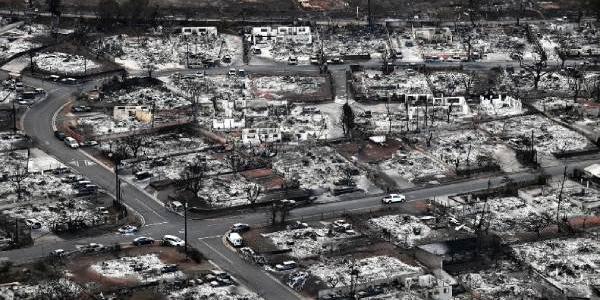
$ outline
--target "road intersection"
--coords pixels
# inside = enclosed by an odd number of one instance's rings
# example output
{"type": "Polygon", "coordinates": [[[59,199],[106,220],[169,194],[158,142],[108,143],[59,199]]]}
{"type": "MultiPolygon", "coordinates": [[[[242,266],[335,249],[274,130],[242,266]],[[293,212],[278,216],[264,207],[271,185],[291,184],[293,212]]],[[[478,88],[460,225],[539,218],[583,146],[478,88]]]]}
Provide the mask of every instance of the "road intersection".
{"type": "MultiPolygon", "coordinates": [[[[48,93],[46,99],[31,106],[21,119],[21,127],[25,133],[32,137],[38,147],[73,169],[110,193],[115,190],[115,178],[113,169],[98,161],[82,149],[75,150],[68,148],[60,141],[54,138],[53,133],[57,114],[79,92],[94,89],[101,79],[93,80],[77,86],[47,82],[26,76],[23,81],[28,85],[46,89],[48,93]]],[[[256,225],[266,225],[267,212],[263,211],[238,212],[232,211],[231,215],[223,218],[196,218],[188,222],[188,233],[190,245],[198,249],[210,260],[267,299],[299,299],[299,295],[276,279],[264,269],[248,263],[223,244],[221,236],[228,230],[232,223],[241,222],[256,225]]],[[[124,203],[143,218],[145,224],[141,229],[139,234],[159,238],[166,234],[182,235],[183,219],[180,215],[170,212],[151,194],[131,183],[125,182],[121,188],[124,203]]],[[[497,187],[506,184],[505,177],[515,182],[532,180],[541,173],[548,175],[560,175],[564,170],[564,165],[556,165],[538,170],[521,172],[507,175],[471,179],[406,191],[408,201],[426,199],[446,195],[484,190],[490,186],[497,187]]],[[[315,218],[319,218],[325,214],[366,212],[383,208],[380,194],[357,199],[333,202],[297,208],[291,211],[290,220],[315,218]]],[[[8,257],[18,263],[32,260],[45,256],[52,250],[58,248],[73,251],[76,245],[92,242],[107,244],[128,243],[132,240],[131,236],[110,233],[99,236],[60,241],[53,244],[50,250],[48,245],[37,245],[27,248],[1,252],[0,256],[8,257]]],[[[243,66],[247,72],[275,71],[288,72],[314,72],[319,69],[314,66],[243,66]]],[[[588,157],[574,161],[565,162],[570,169],[587,165],[600,161],[599,157],[588,157]]],[[[227,68],[216,68],[205,71],[210,74],[227,72],[227,68]]],[[[344,71],[348,65],[331,66],[334,71],[344,71]]],[[[486,64],[469,64],[474,68],[491,67],[486,64]]],[[[164,72],[159,76],[167,75],[176,71],[164,72]]],[[[198,70],[186,70],[182,72],[198,72],[198,70]]]]}

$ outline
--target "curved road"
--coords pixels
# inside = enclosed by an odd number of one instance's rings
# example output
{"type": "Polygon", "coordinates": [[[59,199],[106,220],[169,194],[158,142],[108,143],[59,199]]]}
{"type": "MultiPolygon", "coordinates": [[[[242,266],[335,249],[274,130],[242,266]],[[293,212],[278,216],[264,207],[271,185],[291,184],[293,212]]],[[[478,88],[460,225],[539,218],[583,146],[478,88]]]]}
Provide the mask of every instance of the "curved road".
{"type": "MultiPolygon", "coordinates": [[[[98,163],[89,164],[75,163],[72,162],[93,161],[82,149],[75,150],[68,148],[60,141],[54,137],[52,124],[56,112],[72,99],[72,95],[77,92],[79,88],[46,82],[31,78],[23,78],[26,84],[36,87],[45,88],[48,93],[47,99],[32,106],[22,119],[23,130],[34,139],[38,147],[109,192],[115,191],[115,177],[112,170],[98,163]]],[[[236,220],[231,219],[228,223],[225,218],[210,220],[189,222],[188,237],[190,245],[200,250],[206,257],[231,274],[250,288],[258,292],[266,299],[299,299],[298,295],[260,268],[246,263],[235,253],[223,245],[221,237],[236,220]]],[[[146,225],[142,228],[140,234],[152,236],[158,238],[165,234],[183,235],[183,219],[178,215],[167,211],[158,200],[140,189],[127,183],[122,183],[122,194],[124,203],[143,216],[146,225]]],[[[107,244],[119,242],[130,242],[133,237],[114,234],[107,234],[102,236],[61,242],[55,244],[52,248],[62,248],[68,250],[74,250],[75,245],[91,242],[98,242],[107,244]]],[[[19,261],[45,256],[51,249],[44,249],[44,246],[34,246],[29,248],[4,252],[0,255],[9,257],[19,261]]],[[[94,82],[83,85],[83,90],[94,88],[94,82]]]]}
{"type": "MultiPolygon", "coordinates": [[[[252,224],[265,224],[269,218],[265,211],[234,212],[228,217],[188,221],[188,238],[190,245],[198,249],[209,259],[265,298],[276,300],[302,298],[297,293],[281,283],[263,269],[245,262],[239,256],[224,245],[221,238],[233,222],[242,222],[252,224]]],[[[110,192],[115,190],[114,174],[112,170],[98,163],[76,163],[83,161],[94,161],[82,150],[72,150],[54,137],[52,124],[56,112],[72,99],[72,95],[80,91],[94,88],[96,81],[89,82],[80,86],[67,86],[27,77],[23,79],[26,84],[44,89],[49,93],[45,100],[32,106],[22,119],[23,130],[34,139],[38,147],[110,192]]],[[[145,219],[145,225],[141,230],[140,234],[159,238],[165,234],[183,235],[183,219],[178,215],[169,212],[153,196],[126,182],[122,187],[123,201],[145,219]]],[[[290,215],[290,219],[319,219],[322,215],[329,216],[333,213],[368,211],[384,207],[377,197],[373,196],[352,200],[329,203],[294,209],[290,215]]],[[[493,186],[503,185],[502,176],[488,178],[479,178],[405,192],[408,200],[416,200],[451,194],[483,190],[487,188],[489,179],[493,186]]],[[[131,237],[111,233],[100,236],[57,242],[51,247],[74,251],[75,245],[93,242],[108,244],[119,242],[129,242],[131,237]]],[[[46,255],[50,250],[47,245],[35,245],[28,248],[1,252],[0,256],[5,256],[19,262],[35,259],[46,255]]],[[[600,161],[596,156],[576,161],[568,161],[569,167],[584,166],[600,161]]],[[[533,178],[537,172],[522,172],[509,175],[512,180],[519,181],[533,178]]],[[[281,67],[243,66],[248,71],[282,71],[281,67]]],[[[283,67],[283,71],[313,71],[317,68],[313,66],[283,67]]],[[[561,165],[544,169],[547,174],[560,175],[564,169],[561,165]]],[[[208,72],[224,72],[228,68],[217,68],[208,72]]]]}

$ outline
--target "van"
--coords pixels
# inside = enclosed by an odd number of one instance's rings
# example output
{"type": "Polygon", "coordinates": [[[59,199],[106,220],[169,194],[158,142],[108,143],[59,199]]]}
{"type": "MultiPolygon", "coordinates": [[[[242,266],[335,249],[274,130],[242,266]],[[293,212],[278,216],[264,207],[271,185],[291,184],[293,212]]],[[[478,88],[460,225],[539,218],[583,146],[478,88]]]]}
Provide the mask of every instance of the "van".
{"type": "Polygon", "coordinates": [[[166,208],[174,212],[178,212],[183,211],[184,207],[182,203],[178,201],[171,201],[166,204],[166,208]]]}
{"type": "Polygon", "coordinates": [[[234,247],[242,247],[243,245],[243,239],[241,235],[237,233],[233,232],[229,234],[227,238],[228,242],[234,247]]]}
{"type": "Polygon", "coordinates": [[[79,147],[79,144],[74,138],[70,137],[65,137],[64,142],[67,146],[73,149],[75,149],[79,147]]]}

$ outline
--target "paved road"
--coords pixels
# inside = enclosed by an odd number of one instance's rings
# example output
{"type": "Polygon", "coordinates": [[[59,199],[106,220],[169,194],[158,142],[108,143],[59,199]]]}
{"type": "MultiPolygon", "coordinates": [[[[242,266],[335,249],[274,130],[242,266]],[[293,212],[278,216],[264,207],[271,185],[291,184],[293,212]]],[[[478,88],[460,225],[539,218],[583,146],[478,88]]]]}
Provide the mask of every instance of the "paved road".
{"type": "MultiPolygon", "coordinates": [[[[43,88],[48,91],[48,99],[32,106],[22,119],[24,131],[34,138],[40,148],[77,171],[108,191],[114,191],[115,187],[114,173],[109,169],[94,161],[81,150],[72,150],[54,138],[52,125],[55,112],[72,99],[72,95],[80,90],[86,90],[94,87],[95,82],[90,82],[79,87],[62,85],[24,77],[25,84],[43,88]],[[74,164],[73,161],[90,161],[85,164],[74,164]]],[[[222,243],[220,238],[232,223],[239,222],[254,224],[264,224],[268,218],[263,210],[251,213],[235,214],[230,217],[190,221],[189,230],[190,244],[200,250],[211,260],[267,299],[295,299],[300,298],[295,292],[283,285],[262,269],[244,262],[233,252],[222,243]]],[[[168,211],[152,196],[130,184],[124,184],[122,188],[123,198],[126,204],[143,216],[146,225],[141,230],[140,235],[148,235],[158,238],[165,234],[175,234],[183,237],[183,221],[181,217],[168,211]]],[[[367,197],[361,199],[317,205],[299,208],[292,211],[290,217],[296,219],[318,217],[323,213],[332,212],[351,212],[366,211],[383,207],[378,197],[367,197]]],[[[408,200],[424,199],[438,196],[486,189],[488,185],[488,177],[406,192],[408,200]]],[[[101,236],[58,242],[51,247],[74,250],[75,245],[87,243],[92,241],[107,244],[118,242],[129,242],[133,237],[110,233],[101,236]]],[[[29,248],[2,252],[0,255],[10,257],[17,262],[29,260],[44,256],[51,250],[47,245],[35,245],[29,248]]],[[[511,175],[512,179],[516,181],[531,179],[536,175],[528,171],[511,175]]],[[[296,66],[292,68],[283,66],[282,71],[294,70],[310,72],[317,71],[315,66],[296,66]]],[[[274,66],[243,66],[251,72],[273,71],[274,66]]],[[[544,169],[547,174],[557,175],[562,173],[562,165],[544,169]]],[[[590,164],[599,160],[595,158],[589,161],[569,163],[571,167],[590,164]]],[[[492,177],[492,187],[501,184],[502,177],[492,177]]],[[[223,72],[228,68],[215,68],[208,72],[223,72]]],[[[341,69],[347,66],[334,66],[341,69]]]]}
{"type": "MultiPolygon", "coordinates": [[[[72,99],[72,95],[77,91],[76,87],[53,84],[30,78],[24,78],[26,84],[38,87],[44,87],[48,92],[47,100],[35,104],[24,116],[22,122],[24,131],[31,136],[37,142],[38,147],[86,177],[107,191],[115,191],[115,175],[111,170],[96,162],[81,150],[73,150],[66,147],[64,143],[53,137],[53,115],[72,99]],[[85,164],[71,162],[75,161],[89,161],[85,164]]],[[[296,293],[273,278],[265,271],[253,265],[246,264],[233,252],[223,245],[216,236],[222,236],[234,221],[224,222],[223,218],[198,222],[190,222],[188,232],[190,245],[200,249],[204,255],[253,289],[259,291],[267,299],[298,299],[296,293]],[[211,236],[212,239],[200,240],[211,236]]],[[[147,193],[128,183],[122,183],[122,193],[125,204],[143,216],[146,225],[140,234],[148,235],[158,238],[165,234],[174,234],[183,237],[183,219],[178,215],[167,211],[158,200],[147,193]]],[[[131,241],[132,237],[119,235],[110,233],[99,237],[87,238],[56,243],[53,247],[62,248],[68,251],[74,250],[75,245],[93,241],[108,244],[131,241]]],[[[0,255],[9,257],[18,261],[22,261],[47,255],[50,250],[43,245],[1,253],[0,255]]],[[[91,82],[83,86],[83,90],[94,88],[95,82],[91,82]]]]}

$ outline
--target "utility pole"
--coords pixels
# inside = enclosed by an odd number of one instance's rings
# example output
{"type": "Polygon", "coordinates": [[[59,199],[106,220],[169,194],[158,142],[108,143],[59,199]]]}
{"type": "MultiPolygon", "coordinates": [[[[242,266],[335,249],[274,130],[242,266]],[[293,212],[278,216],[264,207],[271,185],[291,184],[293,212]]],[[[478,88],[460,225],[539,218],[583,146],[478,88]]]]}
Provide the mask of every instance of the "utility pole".
{"type": "Polygon", "coordinates": [[[17,116],[15,103],[16,99],[16,95],[15,97],[12,101],[12,110],[13,128],[13,133],[16,134],[17,132],[17,116]]]}
{"type": "Polygon", "coordinates": [[[115,169],[115,193],[116,201],[119,206],[122,204],[121,201],[121,183],[119,175],[119,166],[120,160],[118,160],[115,164],[114,171],[115,169]]]}
{"type": "Polygon", "coordinates": [[[368,25],[370,30],[374,29],[373,28],[372,12],[371,7],[371,0],[368,0],[368,25]]]}
{"type": "Polygon", "coordinates": [[[558,196],[557,211],[556,219],[558,231],[561,232],[560,216],[561,204],[563,199],[563,195],[564,185],[566,180],[567,172],[567,166],[566,164],[564,168],[563,179],[561,185],[560,191],[558,196]]]}
{"type": "Polygon", "coordinates": [[[151,111],[152,115],[151,124],[151,128],[154,128],[155,124],[156,105],[156,104],[155,100],[152,104],[152,113],[151,111]]]}
{"type": "Polygon", "coordinates": [[[186,199],[184,203],[184,252],[187,260],[189,258],[188,253],[188,209],[188,205],[189,199],[186,199]]]}

